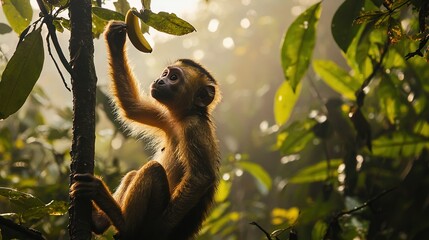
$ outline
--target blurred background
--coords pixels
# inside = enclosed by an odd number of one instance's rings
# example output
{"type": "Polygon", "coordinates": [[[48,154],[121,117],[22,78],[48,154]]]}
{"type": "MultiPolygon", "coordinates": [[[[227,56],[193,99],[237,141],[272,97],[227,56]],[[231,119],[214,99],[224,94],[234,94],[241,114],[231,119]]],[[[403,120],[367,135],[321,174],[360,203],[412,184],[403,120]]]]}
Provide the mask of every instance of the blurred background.
{"type": "MultiPolygon", "coordinates": [[[[381,239],[414,239],[419,231],[414,228],[427,229],[423,214],[427,211],[427,189],[422,192],[421,205],[405,201],[400,206],[409,206],[404,210],[391,201],[388,209],[380,209],[378,204],[371,205],[375,210],[362,211],[356,216],[347,216],[333,223],[331,219],[338,212],[360,206],[373,197],[399,184],[410,172],[402,169],[413,167],[407,159],[417,159],[425,147],[417,146],[413,153],[390,162],[392,156],[373,157],[367,150],[356,156],[358,173],[364,161],[368,171],[359,175],[358,188],[353,194],[344,194],[344,160],[347,156],[343,144],[350,126],[346,124],[345,134],[335,137],[325,137],[324,133],[333,131],[322,124],[327,119],[326,106],[337,111],[330,112],[331,124],[341,127],[344,103],[342,96],[330,88],[311,69],[303,80],[301,93],[288,123],[280,124],[275,120],[274,107],[276,92],[285,80],[280,57],[281,45],[287,29],[298,16],[318,1],[312,0],[233,0],[152,0],[152,11],[173,12],[193,25],[198,31],[181,37],[167,35],[151,30],[149,38],[155,51],[144,55],[128,43],[128,54],[135,73],[143,89],[148,89],[150,83],[159,76],[165,66],[180,58],[191,58],[197,60],[210,70],[221,86],[223,99],[214,114],[223,161],[221,171],[222,179],[216,199],[216,207],[205,223],[199,239],[265,239],[264,233],[257,227],[248,223],[255,222],[268,232],[277,231],[279,239],[293,239],[294,233],[301,239],[322,239],[327,229],[340,232],[337,239],[381,239]],[[285,146],[283,133],[293,134],[293,130],[300,133],[289,147],[285,146]],[[400,216],[416,217],[421,222],[420,227],[407,225],[400,216]],[[310,119],[314,122],[297,125],[310,119]],[[402,212],[413,208],[416,212],[402,212]],[[317,132],[316,124],[323,133],[317,132]],[[384,212],[390,210],[392,217],[384,212]]],[[[47,204],[52,200],[68,202],[68,180],[70,157],[72,108],[72,95],[65,87],[46,51],[43,71],[32,93],[21,110],[0,123],[0,186],[13,188],[32,194],[47,204]]],[[[109,94],[106,52],[103,36],[99,35],[95,40],[95,62],[98,78],[96,144],[96,174],[103,177],[113,191],[126,171],[137,168],[149,160],[152,153],[144,139],[131,138],[114,119],[108,98],[109,94]]],[[[324,1],[317,32],[316,44],[313,55],[314,59],[330,59],[342,67],[349,68],[331,34],[331,21],[342,1],[324,1]]],[[[49,239],[67,239],[67,215],[32,218],[9,214],[9,218],[22,220],[26,225],[42,231],[49,239]]],[[[14,52],[19,36],[12,32],[1,35],[0,44],[1,56],[0,73],[14,52]]],[[[0,213],[19,212],[23,209],[10,203],[7,198],[0,198],[0,213]]],[[[69,30],[57,34],[63,50],[68,57],[69,30]]],[[[33,21],[38,17],[37,3],[31,1],[34,10],[33,21]]],[[[105,0],[103,7],[114,9],[113,1],[105,0]]],[[[141,10],[140,1],[130,1],[131,6],[141,10]]],[[[110,238],[113,230],[98,238],[110,238]]],[[[2,11],[0,22],[7,23],[2,11]]],[[[69,75],[62,69],[69,84],[69,75]]],[[[384,122],[374,117],[373,122],[384,122]]],[[[402,193],[411,198],[411,193],[402,193]]],[[[365,115],[377,110],[371,109],[365,115]]]]}

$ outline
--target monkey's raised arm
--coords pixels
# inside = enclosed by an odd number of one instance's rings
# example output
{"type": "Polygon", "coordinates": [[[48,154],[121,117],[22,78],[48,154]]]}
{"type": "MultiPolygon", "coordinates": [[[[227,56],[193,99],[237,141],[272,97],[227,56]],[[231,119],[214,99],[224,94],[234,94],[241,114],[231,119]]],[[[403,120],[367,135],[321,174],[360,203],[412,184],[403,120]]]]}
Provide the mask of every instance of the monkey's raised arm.
{"type": "Polygon", "coordinates": [[[105,36],[108,46],[108,55],[109,59],[110,75],[112,79],[112,90],[116,104],[122,117],[144,124],[156,127],[165,130],[169,125],[165,116],[166,112],[152,101],[149,97],[141,94],[137,82],[134,77],[128,63],[125,49],[126,29],[125,23],[112,21],[106,28],[105,36]]]}

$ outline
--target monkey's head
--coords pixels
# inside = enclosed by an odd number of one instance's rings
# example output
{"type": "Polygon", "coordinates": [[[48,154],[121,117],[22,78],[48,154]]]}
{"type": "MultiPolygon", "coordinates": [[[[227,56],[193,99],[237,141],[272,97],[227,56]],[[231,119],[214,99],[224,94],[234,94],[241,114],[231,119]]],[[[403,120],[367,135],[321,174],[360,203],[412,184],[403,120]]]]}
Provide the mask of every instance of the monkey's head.
{"type": "Polygon", "coordinates": [[[186,59],[179,59],[173,64],[169,66],[164,70],[159,78],[152,83],[151,88],[151,96],[164,105],[171,111],[179,115],[188,114],[206,114],[211,112],[220,100],[220,94],[217,83],[213,77],[204,67],[192,60],[186,59]]]}

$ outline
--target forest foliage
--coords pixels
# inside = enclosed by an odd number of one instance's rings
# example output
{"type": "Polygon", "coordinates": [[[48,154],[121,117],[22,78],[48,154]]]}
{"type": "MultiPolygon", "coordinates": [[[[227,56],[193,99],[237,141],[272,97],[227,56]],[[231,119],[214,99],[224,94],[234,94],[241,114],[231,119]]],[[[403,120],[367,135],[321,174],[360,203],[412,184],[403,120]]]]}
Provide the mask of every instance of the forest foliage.
{"type": "MultiPolygon", "coordinates": [[[[270,163],[274,168],[255,160],[256,152],[225,152],[221,170],[222,178],[216,197],[216,206],[204,224],[200,239],[423,239],[429,237],[427,200],[429,196],[429,101],[429,74],[427,44],[429,37],[429,4],[422,0],[345,0],[336,10],[331,22],[331,34],[343,58],[322,59],[313,56],[313,52],[323,45],[318,42],[319,21],[324,12],[325,2],[316,2],[297,16],[285,31],[277,60],[283,71],[284,79],[274,95],[273,112],[275,123],[265,137],[275,141],[266,150],[281,155],[281,163],[270,163]],[[255,190],[246,194],[244,203],[237,200],[238,189],[253,178],[255,190]]],[[[3,0],[2,5],[8,24],[0,23],[0,35],[14,31],[22,37],[11,59],[0,58],[5,65],[0,84],[0,118],[9,118],[0,125],[0,197],[1,217],[38,230],[48,239],[66,237],[68,186],[65,180],[69,173],[69,149],[72,109],[54,104],[48,94],[35,84],[43,67],[44,57],[43,44],[55,43],[55,33],[50,31],[44,43],[41,31],[42,23],[54,26],[55,31],[62,32],[69,28],[69,20],[59,13],[67,10],[67,1],[42,1],[50,15],[31,23],[33,13],[29,1],[3,0]],[[58,117],[56,125],[48,125],[47,113],[54,113],[58,117]],[[18,111],[25,101],[27,106],[18,111]]],[[[105,118],[115,127],[109,132],[96,133],[98,140],[96,173],[101,173],[108,184],[114,188],[127,169],[116,156],[115,151],[133,151],[133,144],[122,144],[114,150],[117,141],[131,143],[114,118],[107,94],[100,87],[97,92],[97,119],[105,118]]],[[[99,37],[109,19],[122,20],[130,6],[128,1],[115,1],[115,11],[106,9],[95,1],[93,8],[93,37],[99,37]]],[[[161,12],[155,13],[150,10],[150,1],[143,1],[142,31],[148,31],[148,26],[171,34],[180,35],[187,24],[172,31],[164,27],[177,20],[177,15],[161,12]]],[[[0,225],[4,238],[21,235],[0,225]]],[[[112,237],[112,229],[104,237],[112,237]]]]}

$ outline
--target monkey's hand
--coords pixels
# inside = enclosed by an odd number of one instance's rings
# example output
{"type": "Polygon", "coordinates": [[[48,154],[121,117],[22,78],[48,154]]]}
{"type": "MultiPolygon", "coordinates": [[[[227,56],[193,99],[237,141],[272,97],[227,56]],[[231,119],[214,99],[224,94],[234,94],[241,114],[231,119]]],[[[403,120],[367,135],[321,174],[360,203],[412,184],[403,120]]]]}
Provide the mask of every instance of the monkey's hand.
{"type": "Polygon", "coordinates": [[[120,206],[118,204],[112,196],[110,192],[107,187],[102,180],[96,177],[91,174],[87,173],[88,174],[75,174],[73,177],[74,182],[70,188],[70,195],[72,198],[77,197],[86,197],[94,201],[97,206],[108,216],[113,224],[120,232],[124,231],[125,223],[120,206]]]}
{"type": "Polygon", "coordinates": [[[104,33],[106,41],[110,50],[113,54],[122,53],[125,44],[126,36],[126,23],[121,21],[111,21],[107,26],[105,31],[104,33]]]}
{"type": "Polygon", "coordinates": [[[104,193],[102,192],[105,192],[103,181],[98,178],[88,173],[89,174],[76,174],[72,177],[75,181],[70,188],[70,196],[73,197],[78,197],[82,196],[87,197],[91,199],[96,199],[100,197],[98,196],[104,193]]]}

